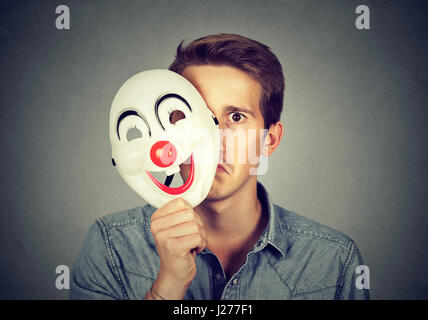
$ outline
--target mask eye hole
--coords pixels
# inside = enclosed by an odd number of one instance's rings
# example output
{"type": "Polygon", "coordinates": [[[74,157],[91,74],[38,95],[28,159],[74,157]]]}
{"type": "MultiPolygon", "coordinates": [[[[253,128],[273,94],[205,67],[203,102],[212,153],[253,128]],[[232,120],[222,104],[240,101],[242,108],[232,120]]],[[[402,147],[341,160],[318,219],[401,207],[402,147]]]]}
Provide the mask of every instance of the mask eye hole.
{"type": "Polygon", "coordinates": [[[179,121],[186,118],[186,116],[183,111],[179,110],[174,110],[174,111],[170,113],[169,118],[170,123],[173,124],[174,124],[179,121]]]}
{"type": "Polygon", "coordinates": [[[137,139],[142,138],[142,132],[136,127],[134,127],[127,130],[126,137],[127,141],[131,141],[137,139]]]}
{"type": "Polygon", "coordinates": [[[150,136],[150,130],[145,120],[141,117],[134,111],[125,111],[120,117],[118,121],[118,125],[117,130],[119,140],[124,139],[129,142],[138,139],[144,138],[150,136]]]}
{"type": "Polygon", "coordinates": [[[190,106],[186,100],[182,97],[176,94],[167,94],[159,98],[155,106],[155,112],[161,127],[165,130],[175,124],[179,121],[188,118],[191,114],[192,110],[190,106]]]}

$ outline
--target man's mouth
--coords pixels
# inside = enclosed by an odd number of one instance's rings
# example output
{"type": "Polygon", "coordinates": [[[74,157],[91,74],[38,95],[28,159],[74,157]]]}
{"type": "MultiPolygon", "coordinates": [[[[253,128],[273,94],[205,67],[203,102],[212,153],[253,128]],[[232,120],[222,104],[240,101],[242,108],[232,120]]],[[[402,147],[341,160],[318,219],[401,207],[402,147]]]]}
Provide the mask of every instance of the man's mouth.
{"type": "Polygon", "coordinates": [[[158,181],[150,172],[146,171],[152,181],[163,191],[168,194],[173,195],[178,195],[183,193],[188,190],[193,183],[194,179],[194,174],[195,168],[194,164],[193,153],[191,155],[191,164],[190,173],[186,181],[181,186],[177,187],[169,187],[169,185],[172,179],[172,176],[166,176],[166,180],[165,181],[168,185],[165,184],[158,181]]]}
{"type": "Polygon", "coordinates": [[[216,172],[219,173],[228,173],[226,169],[224,168],[225,167],[219,164],[217,167],[217,168],[216,172]]]}

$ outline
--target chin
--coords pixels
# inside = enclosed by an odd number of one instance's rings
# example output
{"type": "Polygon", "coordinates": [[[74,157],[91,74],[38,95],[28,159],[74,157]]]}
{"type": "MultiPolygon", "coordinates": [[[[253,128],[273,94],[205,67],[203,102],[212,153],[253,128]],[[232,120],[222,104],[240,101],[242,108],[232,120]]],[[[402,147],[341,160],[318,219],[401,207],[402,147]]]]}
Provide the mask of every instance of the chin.
{"type": "Polygon", "coordinates": [[[214,181],[210,190],[206,198],[206,200],[211,201],[220,201],[226,199],[231,196],[242,187],[244,181],[232,181],[231,177],[228,178],[230,179],[214,179],[214,181]]]}
{"type": "Polygon", "coordinates": [[[216,192],[211,192],[210,190],[210,192],[204,200],[210,202],[221,201],[228,198],[230,195],[231,194],[216,192]]]}
{"type": "Polygon", "coordinates": [[[231,175],[217,174],[214,180],[210,190],[205,200],[208,201],[219,201],[224,200],[228,198],[234,194],[242,188],[253,178],[258,176],[248,175],[237,175],[235,170],[235,175],[231,175]]]}
{"type": "Polygon", "coordinates": [[[230,184],[227,184],[221,183],[216,179],[215,178],[212,186],[206,198],[207,201],[217,201],[222,200],[226,198],[231,194],[230,189],[230,184]]]}

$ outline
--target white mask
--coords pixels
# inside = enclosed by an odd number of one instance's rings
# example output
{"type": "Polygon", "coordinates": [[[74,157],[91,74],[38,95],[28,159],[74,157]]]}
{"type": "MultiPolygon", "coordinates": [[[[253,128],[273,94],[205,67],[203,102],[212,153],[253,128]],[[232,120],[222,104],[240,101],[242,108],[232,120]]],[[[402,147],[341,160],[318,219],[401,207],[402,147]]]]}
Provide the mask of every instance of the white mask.
{"type": "Polygon", "coordinates": [[[112,149],[112,160],[119,173],[129,186],[147,202],[155,207],[159,208],[172,199],[182,197],[194,207],[204,200],[210,189],[215,176],[219,157],[220,145],[220,137],[217,120],[208,108],[200,94],[189,81],[177,73],[167,70],[151,70],[136,74],[126,81],[118,91],[111,106],[109,132],[112,149]],[[173,173],[179,175],[179,165],[186,161],[191,165],[190,174],[182,186],[169,187],[173,173]],[[167,177],[166,181],[158,181],[151,173],[163,171],[167,177]]]}

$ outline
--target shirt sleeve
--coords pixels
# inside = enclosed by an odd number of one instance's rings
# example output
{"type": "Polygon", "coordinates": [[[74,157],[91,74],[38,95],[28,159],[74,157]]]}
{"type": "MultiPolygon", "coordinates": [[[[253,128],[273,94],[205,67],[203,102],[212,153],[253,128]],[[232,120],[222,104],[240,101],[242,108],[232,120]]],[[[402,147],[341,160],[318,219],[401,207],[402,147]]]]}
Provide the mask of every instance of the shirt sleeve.
{"type": "Polygon", "coordinates": [[[360,252],[358,248],[354,242],[349,251],[350,261],[349,265],[346,269],[342,288],[338,299],[353,300],[369,300],[369,271],[368,267],[364,265],[362,257],[360,252]],[[361,286],[362,282],[366,285],[361,286]],[[362,280],[364,277],[365,281],[362,280]]]}
{"type": "Polygon", "coordinates": [[[96,221],[90,228],[85,237],[83,243],[76,260],[71,270],[69,298],[73,300],[79,300],[83,299],[92,300],[101,300],[124,299],[126,294],[123,288],[117,269],[113,267],[109,257],[109,251],[107,247],[108,242],[106,242],[96,221]]]}

